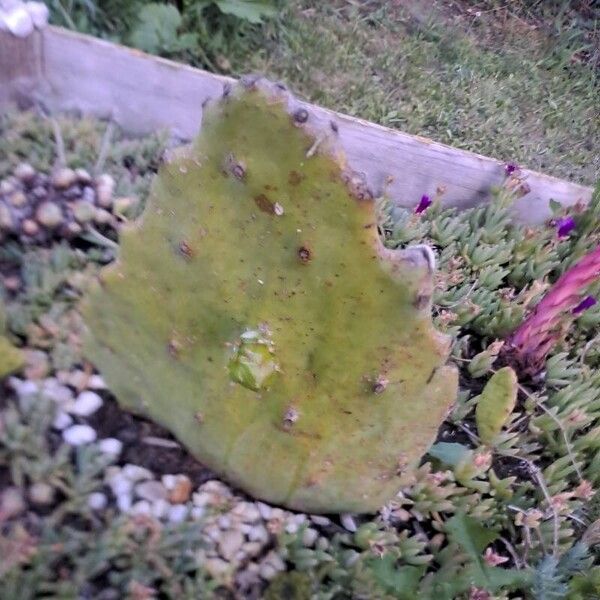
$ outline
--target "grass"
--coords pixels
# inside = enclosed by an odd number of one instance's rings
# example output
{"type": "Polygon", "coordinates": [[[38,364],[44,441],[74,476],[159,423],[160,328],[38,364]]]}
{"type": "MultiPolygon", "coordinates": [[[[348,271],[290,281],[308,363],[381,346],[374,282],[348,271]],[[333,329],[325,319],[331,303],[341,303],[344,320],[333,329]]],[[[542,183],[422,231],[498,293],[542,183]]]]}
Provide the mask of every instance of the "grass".
{"type": "Polygon", "coordinates": [[[560,30],[555,13],[555,27],[509,12],[489,9],[491,2],[470,4],[486,10],[478,17],[453,3],[410,2],[406,8],[398,2],[292,1],[278,24],[263,29],[262,47],[251,54],[234,51],[230,57],[235,73],[257,70],[286,82],[294,91],[319,104],[378,123],[506,161],[511,161],[562,178],[592,185],[600,174],[600,113],[598,77],[591,62],[580,59],[588,47],[576,22],[560,30]]]}

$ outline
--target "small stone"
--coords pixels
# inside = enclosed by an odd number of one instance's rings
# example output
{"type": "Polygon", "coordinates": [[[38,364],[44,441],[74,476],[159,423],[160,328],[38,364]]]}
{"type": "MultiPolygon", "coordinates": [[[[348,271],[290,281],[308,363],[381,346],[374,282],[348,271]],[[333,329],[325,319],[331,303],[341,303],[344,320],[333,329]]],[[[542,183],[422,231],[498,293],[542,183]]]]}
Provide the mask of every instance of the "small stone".
{"type": "Polygon", "coordinates": [[[264,544],[268,542],[270,537],[268,530],[262,525],[257,525],[252,528],[248,535],[248,540],[253,541],[259,542],[264,544]]]}
{"type": "Polygon", "coordinates": [[[11,177],[6,179],[0,180],[0,194],[7,195],[15,191],[16,187],[16,179],[11,177]]]}
{"type": "Polygon", "coordinates": [[[264,559],[267,563],[273,566],[276,570],[281,571],[285,570],[285,564],[281,556],[272,550],[264,559]]]}
{"type": "Polygon", "coordinates": [[[96,440],[97,435],[94,429],[88,425],[72,425],[63,431],[62,435],[65,442],[72,446],[78,446],[90,443],[96,440]]]}
{"type": "Polygon", "coordinates": [[[167,517],[170,522],[175,523],[179,523],[185,520],[188,513],[188,507],[183,504],[178,504],[170,507],[169,509],[167,517]]]}
{"type": "Polygon", "coordinates": [[[103,378],[99,375],[96,374],[91,376],[90,377],[87,385],[88,389],[97,390],[102,390],[107,389],[106,383],[103,378]]]}
{"type": "Polygon", "coordinates": [[[107,482],[115,496],[126,495],[130,495],[133,488],[133,484],[130,479],[129,479],[123,475],[122,471],[118,471],[116,475],[107,478],[107,482]]]}
{"type": "Polygon", "coordinates": [[[22,399],[33,396],[39,393],[40,389],[38,383],[31,381],[27,380],[23,380],[13,377],[8,380],[10,385],[17,395],[19,399],[22,399]]]}
{"type": "Polygon", "coordinates": [[[331,525],[331,521],[329,518],[319,515],[312,515],[310,518],[312,522],[316,524],[317,525],[324,527],[331,525]]]}
{"type": "Polygon", "coordinates": [[[36,210],[36,218],[39,223],[44,226],[51,229],[58,227],[63,221],[63,216],[61,208],[54,202],[47,201],[41,203],[36,210]]]}
{"type": "Polygon", "coordinates": [[[357,532],[357,526],[354,519],[352,515],[348,513],[340,514],[340,522],[344,528],[351,532],[357,532]]]}
{"type": "Polygon", "coordinates": [[[217,518],[217,525],[223,530],[228,530],[231,526],[231,520],[229,516],[225,515],[222,515],[217,518]]]}
{"type": "Polygon", "coordinates": [[[17,37],[24,38],[31,34],[34,29],[34,23],[32,18],[28,11],[26,10],[24,5],[17,5],[2,14],[3,23],[8,31],[17,37]]]}
{"type": "Polygon", "coordinates": [[[115,181],[109,174],[102,174],[96,178],[96,190],[97,202],[100,207],[108,209],[112,207],[113,201],[113,194],[115,186],[115,181]]]}
{"type": "Polygon", "coordinates": [[[53,378],[48,378],[44,380],[42,387],[42,392],[43,396],[59,404],[64,408],[68,407],[71,403],[73,401],[74,395],[70,388],[64,385],[59,383],[57,379],[53,378]]]}
{"type": "Polygon", "coordinates": [[[25,2],[24,6],[31,18],[33,23],[36,28],[41,29],[48,23],[49,13],[49,9],[43,2],[29,1],[25,2]]]}
{"type": "Polygon", "coordinates": [[[77,177],[76,172],[69,168],[62,168],[53,173],[51,181],[53,186],[58,189],[65,189],[71,186],[77,181],[77,177]]]}
{"type": "Polygon", "coordinates": [[[14,175],[19,179],[24,182],[28,182],[32,180],[35,176],[36,172],[33,166],[28,163],[21,163],[14,169],[14,175]]]}
{"type": "Polygon", "coordinates": [[[249,502],[240,502],[234,506],[231,512],[233,516],[239,517],[243,522],[248,523],[252,523],[257,521],[261,519],[261,514],[256,504],[249,502]]]}
{"type": "Polygon", "coordinates": [[[151,507],[150,503],[146,500],[142,500],[135,503],[130,509],[130,513],[136,515],[151,515],[151,507]]]}
{"type": "Polygon", "coordinates": [[[32,484],[29,488],[28,494],[30,499],[34,504],[42,506],[48,505],[53,502],[55,495],[55,491],[52,486],[44,482],[37,482],[32,484]]]}
{"type": "Polygon", "coordinates": [[[94,211],[94,221],[98,224],[104,225],[112,223],[113,218],[112,214],[106,210],[97,207],[94,211]]]}
{"type": "Polygon", "coordinates": [[[244,541],[244,538],[241,532],[236,530],[228,530],[223,533],[220,538],[218,544],[219,553],[220,553],[222,557],[229,561],[231,561],[235,555],[240,549],[244,541]]]}
{"type": "Polygon", "coordinates": [[[150,480],[149,481],[145,481],[136,485],[135,492],[139,498],[152,502],[159,500],[167,500],[167,491],[160,481],[150,480]]]}
{"type": "Polygon", "coordinates": [[[262,502],[257,502],[256,505],[259,511],[260,515],[263,519],[267,520],[271,518],[272,511],[272,507],[262,502]]]}
{"type": "Polygon", "coordinates": [[[30,219],[25,219],[21,225],[22,233],[27,236],[32,237],[38,234],[40,229],[38,224],[34,221],[30,219]]]}
{"type": "Polygon", "coordinates": [[[91,203],[85,200],[80,200],[75,202],[72,206],[72,214],[76,221],[83,224],[91,222],[94,218],[97,210],[91,203]]]}
{"type": "Polygon", "coordinates": [[[103,406],[103,402],[102,398],[97,393],[90,391],[84,391],[78,395],[69,412],[80,417],[89,417],[103,406]]]}
{"type": "Polygon", "coordinates": [[[0,202],[0,230],[8,231],[12,231],[14,227],[14,222],[11,211],[5,204],[0,202]]]}
{"type": "Polygon", "coordinates": [[[102,453],[111,455],[116,457],[120,455],[123,449],[123,445],[121,441],[115,438],[105,438],[100,440],[98,445],[99,449],[102,453]]]}
{"type": "Polygon", "coordinates": [[[135,482],[153,478],[153,473],[147,469],[143,467],[137,465],[131,464],[126,464],[122,470],[123,475],[131,481],[135,482]]]}
{"type": "Polygon", "coordinates": [[[285,531],[290,534],[294,534],[298,532],[299,528],[299,524],[292,522],[288,522],[285,526],[285,531]]]}
{"type": "Polygon", "coordinates": [[[40,350],[25,350],[25,360],[26,364],[24,372],[27,379],[30,380],[40,380],[47,376],[49,371],[49,361],[47,353],[40,350]]]}
{"type": "Polygon", "coordinates": [[[218,543],[222,535],[222,531],[216,524],[212,523],[206,527],[203,532],[205,536],[214,542],[218,543]]]}
{"type": "Polygon", "coordinates": [[[26,505],[22,494],[18,487],[7,487],[2,493],[0,497],[0,522],[4,520],[13,518],[21,514],[25,510],[26,505]]]}
{"type": "Polygon", "coordinates": [[[24,192],[19,190],[12,193],[9,197],[9,203],[13,206],[17,208],[21,208],[27,204],[27,198],[24,192]]]}
{"type": "Polygon", "coordinates": [[[174,504],[179,504],[187,502],[190,498],[192,490],[192,481],[185,475],[177,475],[175,482],[169,493],[169,501],[174,504]]]}
{"type": "Polygon", "coordinates": [[[259,555],[262,550],[264,546],[259,542],[253,541],[255,542],[248,542],[243,545],[243,550],[247,556],[254,557],[259,555]]]}
{"type": "Polygon", "coordinates": [[[175,487],[176,481],[176,475],[170,474],[164,474],[161,478],[162,484],[164,485],[166,489],[170,491],[175,487]]]}
{"type": "Polygon", "coordinates": [[[315,543],[319,536],[318,532],[314,529],[310,528],[306,528],[302,534],[302,542],[305,547],[311,547],[315,543]]]}
{"type": "Polygon", "coordinates": [[[230,565],[225,561],[219,558],[207,558],[203,563],[203,567],[210,576],[216,579],[223,576],[230,569],[230,565]]]}
{"type": "Polygon", "coordinates": [[[191,509],[190,515],[194,520],[198,520],[202,518],[205,514],[205,510],[203,507],[195,506],[191,509]]]}
{"type": "Polygon", "coordinates": [[[83,230],[82,226],[77,223],[73,221],[67,223],[65,230],[65,237],[75,237],[81,234],[83,230]]]}
{"type": "Polygon", "coordinates": [[[75,170],[75,175],[78,181],[85,184],[90,183],[92,180],[90,173],[86,170],[82,168],[79,168],[75,170]]]}
{"type": "Polygon", "coordinates": [[[171,505],[165,500],[159,499],[152,504],[152,508],[151,512],[154,517],[158,519],[162,519],[166,517],[169,511],[171,505]]]}
{"type": "Polygon", "coordinates": [[[100,492],[93,492],[88,497],[88,506],[93,510],[98,511],[102,510],[106,507],[108,503],[108,499],[106,495],[100,492]]]}
{"type": "Polygon", "coordinates": [[[37,200],[41,200],[45,198],[47,195],[47,189],[40,185],[34,187],[31,191],[31,195],[33,195],[37,200]]]}
{"type": "Polygon", "coordinates": [[[65,429],[70,426],[73,422],[72,417],[68,413],[61,411],[57,411],[54,418],[52,423],[52,427],[57,430],[61,431],[65,429]]]}
{"type": "Polygon", "coordinates": [[[117,497],[117,507],[121,512],[126,513],[131,510],[132,502],[132,497],[128,494],[122,494],[117,497]]]}
{"type": "Polygon", "coordinates": [[[198,507],[204,507],[210,503],[212,495],[205,492],[195,492],[192,497],[193,504],[198,507]]]}
{"type": "Polygon", "coordinates": [[[274,578],[278,573],[277,569],[276,569],[271,565],[267,563],[264,563],[260,565],[259,573],[262,578],[268,581],[274,578]]]}

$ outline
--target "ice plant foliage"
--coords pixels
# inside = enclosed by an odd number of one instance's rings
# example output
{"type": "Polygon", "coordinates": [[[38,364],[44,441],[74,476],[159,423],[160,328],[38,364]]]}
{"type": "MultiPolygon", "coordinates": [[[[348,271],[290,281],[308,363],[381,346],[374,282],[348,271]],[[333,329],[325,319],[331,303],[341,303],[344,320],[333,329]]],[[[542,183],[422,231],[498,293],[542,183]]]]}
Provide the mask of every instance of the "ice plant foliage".
{"type": "Polygon", "coordinates": [[[141,224],[123,233],[120,260],[106,270],[84,309],[90,332],[86,352],[104,374],[122,406],[149,417],[168,427],[201,461],[253,495],[297,509],[318,512],[359,512],[375,510],[394,495],[433,441],[457,389],[456,369],[446,365],[450,340],[433,329],[431,314],[434,262],[432,250],[421,245],[401,250],[386,249],[379,238],[375,203],[362,178],[348,168],[335,145],[336,127],[316,130],[311,114],[281,87],[250,78],[205,112],[200,138],[162,167],[141,224]]]}

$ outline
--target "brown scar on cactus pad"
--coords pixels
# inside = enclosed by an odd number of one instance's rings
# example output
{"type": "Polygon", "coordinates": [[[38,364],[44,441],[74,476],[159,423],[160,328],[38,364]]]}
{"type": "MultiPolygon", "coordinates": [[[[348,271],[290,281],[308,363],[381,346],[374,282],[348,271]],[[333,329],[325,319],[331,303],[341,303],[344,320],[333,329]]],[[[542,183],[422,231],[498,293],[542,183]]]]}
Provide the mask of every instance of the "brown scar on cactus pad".
{"type": "Polygon", "coordinates": [[[164,424],[202,462],[255,497],[300,510],[317,513],[374,511],[395,495],[432,442],[457,392],[456,368],[446,365],[450,340],[433,328],[430,311],[434,261],[431,249],[421,246],[399,251],[384,249],[378,235],[374,201],[363,178],[349,170],[336,146],[336,132],[328,125],[318,131],[314,117],[280,86],[253,77],[229,91],[221,101],[207,105],[199,138],[161,167],[143,219],[123,231],[119,261],[102,272],[101,281],[84,303],[83,310],[89,330],[85,353],[100,369],[123,407],[164,424]]]}

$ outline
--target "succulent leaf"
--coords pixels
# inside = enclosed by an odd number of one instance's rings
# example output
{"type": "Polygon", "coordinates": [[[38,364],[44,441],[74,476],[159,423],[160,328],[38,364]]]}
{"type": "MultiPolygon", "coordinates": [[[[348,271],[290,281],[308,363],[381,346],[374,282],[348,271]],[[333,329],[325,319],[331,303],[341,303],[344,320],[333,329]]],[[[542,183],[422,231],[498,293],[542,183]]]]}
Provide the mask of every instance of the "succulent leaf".
{"type": "Polygon", "coordinates": [[[85,353],[101,370],[123,406],[165,425],[203,462],[254,496],[302,510],[316,512],[364,512],[376,509],[396,493],[433,440],[457,390],[456,368],[446,365],[450,340],[435,330],[430,319],[434,255],[426,245],[399,250],[385,249],[378,236],[376,206],[363,178],[349,170],[334,145],[337,127],[317,128],[312,115],[279,86],[251,78],[204,112],[202,132],[194,144],[173,156],[162,167],[142,221],[124,230],[119,261],[106,269],[83,308],[89,331],[85,353]]]}
{"type": "Polygon", "coordinates": [[[498,371],[489,379],[478,400],[475,412],[477,428],[481,441],[486,444],[492,445],[510,416],[515,406],[518,389],[517,377],[513,369],[509,367],[504,367],[498,371]]]}

